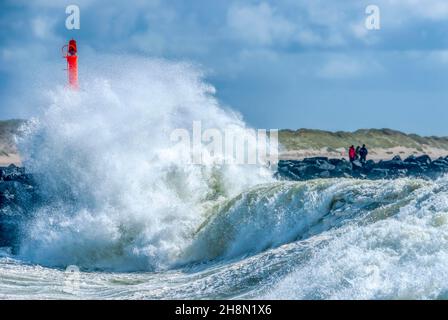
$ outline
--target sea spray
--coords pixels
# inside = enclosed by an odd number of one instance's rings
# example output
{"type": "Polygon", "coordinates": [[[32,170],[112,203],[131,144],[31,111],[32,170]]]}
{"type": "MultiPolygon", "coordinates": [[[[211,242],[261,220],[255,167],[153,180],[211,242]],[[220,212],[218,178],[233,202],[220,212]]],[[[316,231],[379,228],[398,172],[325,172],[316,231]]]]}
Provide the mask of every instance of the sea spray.
{"type": "Polygon", "coordinates": [[[38,184],[44,199],[41,208],[34,213],[34,218],[27,226],[19,254],[27,260],[50,266],[78,265],[88,269],[131,270],[150,270],[166,268],[176,262],[198,227],[205,219],[204,212],[209,203],[231,197],[254,185],[271,180],[271,173],[267,168],[254,165],[216,165],[212,162],[194,166],[187,161],[190,156],[169,140],[170,133],[177,128],[190,128],[193,121],[199,121],[207,128],[242,130],[247,128],[238,114],[222,109],[214,97],[214,88],[203,81],[203,75],[191,65],[129,58],[125,68],[111,70],[97,67],[94,73],[86,75],[85,84],[79,93],[60,88],[50,92],[51,104],[24,129],[26,133],[19,145],[27,169],[38,177],[38,184]]]}

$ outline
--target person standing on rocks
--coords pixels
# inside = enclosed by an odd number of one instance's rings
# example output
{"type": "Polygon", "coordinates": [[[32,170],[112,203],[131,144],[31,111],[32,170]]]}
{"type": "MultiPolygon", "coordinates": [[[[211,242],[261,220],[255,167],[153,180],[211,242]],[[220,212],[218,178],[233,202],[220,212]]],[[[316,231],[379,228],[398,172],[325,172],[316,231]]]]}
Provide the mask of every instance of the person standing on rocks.
{"type": "Polygon", "coordinates": [[[368,151],[364,143],[362,147],[359,151],[359,152],[361,163],[365,163],[366,162],[366,158],[368,153],[368,151]]]}
{"type": "Polygon", "coordinates": [[[360,157],[360,148],[362,147],[358,146],[357,146],[355,150],[356,156],[355,155],[355,160],[358,160],[360,157]]]}
{"type": "Polygon", "coordinates": [[[349,149],[349,158],[350,162],[352,162],[356,160],[356,152],[353,144],[349,149]]]}

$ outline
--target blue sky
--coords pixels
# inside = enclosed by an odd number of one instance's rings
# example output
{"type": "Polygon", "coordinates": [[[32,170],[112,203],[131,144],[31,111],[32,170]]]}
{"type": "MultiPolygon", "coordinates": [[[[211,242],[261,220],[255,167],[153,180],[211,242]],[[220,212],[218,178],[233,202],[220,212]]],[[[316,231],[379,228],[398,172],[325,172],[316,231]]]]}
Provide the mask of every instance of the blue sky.
{"type": "Polygon", "coordinates": [[[234,1],[230,0],[116,1],[83,0],[77,1],[37,0],[33,1],[1,0],[0,8],[0,118],[30,117],[36,113],[36,106],[42,99],[39,90],[64,80],[64,63],[60,57],[60,47],[72,36],[78,40],[83,59],[97,59],[106,48],[109,53],[138,55],[194,62],[202,66],[207,75],[207,80],[215,86],[221,102],[239,111],[250,125],[260,128],[316,128],[330,130],[355,130],[359,128],[390,128],[427,135],[448,135],[448,0],[318,0],[234,1]],[[65,6],[76,3],[81,9],[81,30],[70,31],[65,28],[65,6]],[[366,18],[365,8],[370,4],[377,5],[381,11],[381,30],[368,30],[363,26],[366,18]]]}

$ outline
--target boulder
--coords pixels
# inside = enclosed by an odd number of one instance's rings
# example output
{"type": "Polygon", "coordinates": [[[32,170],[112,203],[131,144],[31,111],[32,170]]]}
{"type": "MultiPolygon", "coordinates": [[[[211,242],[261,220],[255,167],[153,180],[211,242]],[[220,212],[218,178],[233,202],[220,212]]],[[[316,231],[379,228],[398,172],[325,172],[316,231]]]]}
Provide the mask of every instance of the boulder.
{"type": "Polygon", "coordinates": [[[11,247],[14,249],[17,244],[19,239],[20,227],[24,225],[23,221],[29,217],[31,212],[33,212],[35,207],[40,203],[40,199],[31,175],[25,175],[23,168],[11,167],[5,168],[1,168],[2,174],[2,180],[0,180],[0,247],[11,247]]]}
{"type": "Polygon", "coordinates": [[[327,169],[326,171],[323,171],[318,175],[322,178],[330,178],[330,176],[331,176],[329,171],[327,169]]]}
{"type": "Polygon", "coordinates": [[[335,165],[337,170],[346,171],[352,171],[353,167],[351,162],[344,160],[342,160],[335,165]]]}
{"type": "Polygon", "coordinates": [[[333,158],[331,159],[330,159],[327,161],[331,164],[336,166],[340,164],[340,163],[347,162],[348,162],[348,161],[342,158],[343,159],[339,159],[333,158]]]}
{"type": "Polygon", "coordinates": [[[384,179],[388,177],[389,175],[389,170],[385,169],[377,168],[373,168],[370,172],[369,176],[368,177],[372,179],[384,179]]]}
{"type": "Polygon", "coordinates": [[[328,162],[322,162],[318,164],[319,169],[324,170],[331,170],[329,171],[335,170],[336,166],[331,164],[328,162]]]}
{"type": "Polygon", "coordinates": [[[351,162],[353,170],[361,170],[363,169],[363,165],[362,164],[359,160],[354,160],[356,161],[351,162]]]}
{"type": "Polygon", "coordinates": [[[278,165],[277,163],[278,167],[282,167],[298,165],[301,164],[301,161],[295,160],[279,160],[278,165]]]}
{"type": "Polygon", "coordinates": [[[420,156],[415,158],[415,160],[419,163],[429,165],[431,162],[431,158],[427,155],[422,155],[420,156]]]}
{"type": "Polygon", "coordinates": [[[405,159],[404,162],[411,163],[417,163],[416,157],[413,155],[411,155],[405,159]]]}
{"type": "Polygon", "coordinates": [[[289,171],[295,174],[296,175],[300,176],[305,175],[305,172],[307,168],[307,166],[294,166],[289,168],[289,171]]]}
{"type": "Polygon", "coordinates": [[[407,168],[407,164],[404,162],[400,160],[391,160],[387,161],[380,161],[377,166],[379,168],[383,169],[396,170],[401,169],[405,169],[407,168]]]}
{"type": "Polygon", "coordinates": [[[431,164],[437,163],[437,164],[445,166],[448,166],[448,161],[446,160],[444,160],[446,159],[441,157],[439,158],[438,159],[433,161],[431,164]]]}
{"type": "Polygon", "coordinates": [[[279,166],[277,170],[276,177],[278,178],[280,177],[289,179],[294,180],[301,180],[299,175],[298,175],[291,170],[293,169],[286,166],[279,166]]]}
{"type": "Polygon", "coordinates": [[[303,171],[304,172],[304,176],[306,179],[310,179],[314,178],[319,175],[322,171],[326,171],[327,170],[323,170],[317,165],[309,165],[311,166],[306,166],[303,171]]]}
{"type": "Polygon", "coordinates": [[[372,170],[375,166],[375,162],[373,160],[369,160],[365,162],[363,166],[366,171],[368,171],[372,170]]]}
{"type": "Polygon", "coordinates": [[[448,172],[448,163],[447,161],[438,159],[439,160],[432,161],[430,165],[430,169],[433,170],[440,172],[448,172]]]}
{"type": "Polygon", "coordinates": [[[328,162],[328,157],[309,157],[311,158],[307,158],[303,159],[303,162],[306,163],[310,163],[314,164],[319,162],[320,161],[328,162]]]}

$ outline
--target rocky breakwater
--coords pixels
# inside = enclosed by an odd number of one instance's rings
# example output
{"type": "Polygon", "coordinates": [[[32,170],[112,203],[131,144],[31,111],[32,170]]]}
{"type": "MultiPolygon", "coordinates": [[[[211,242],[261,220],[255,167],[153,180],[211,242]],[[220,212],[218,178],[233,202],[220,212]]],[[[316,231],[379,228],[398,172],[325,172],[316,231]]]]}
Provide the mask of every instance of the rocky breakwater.
{"type": "Polygon", "coordinates": [[[38,202],[35,184],[31,175],[26,173],[24,169],[13,165],[6,167],[0,167],[0,247],[10,247],[14,248],[16,244],[22,223],[29,215],[30,209],[38,202]]]}
{"type": "Polygon", "coordinates": [[[343,177],[348,178],[371,179],[394,179],[402,177],[415,177],[427,179],[434,179],[448,172],[448,156],[439,158],[433,161],[429,156],[425,155],[419,156],[411,156],[403,160],[397,156],[390,160],[375,162],[369,159],[365,164],[358,161],[350,162],[345,159],[330,159],[326,157],[322,157],[306,158],[302,160],[280,160],[275,177],[292,180],[307,180],[321,178],[339,178],[343,177]]]}

